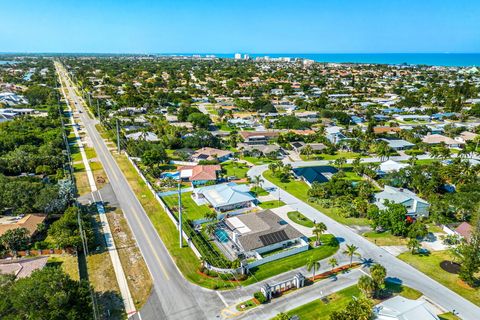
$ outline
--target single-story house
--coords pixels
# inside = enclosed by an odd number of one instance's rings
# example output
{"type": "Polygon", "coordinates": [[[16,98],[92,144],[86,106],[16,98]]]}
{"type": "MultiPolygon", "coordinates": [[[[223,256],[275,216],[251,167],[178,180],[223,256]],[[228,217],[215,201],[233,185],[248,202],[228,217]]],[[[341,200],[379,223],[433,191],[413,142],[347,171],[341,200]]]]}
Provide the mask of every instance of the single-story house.
{"type": "Polygon", "coordinates": [[[34,271],[42,269],[46,266],[49,258],[48,256],[39,256],[41,257],[26,258],[11,260],[5,260],[2,262],[0,262],[0,274],[11,274],[15,275],[16,279],[20,279],[22,278],[29,277],[34,271]]]}
{"type": "Polygon", "coordinates": [[[203,161],[207,161],[218,160],[219,162],[223,162],[227,160],[233,156],[233,154],[231,151],[218,149],[209,147],[205,147],[200,149],[199,149],[194,152],[191,157],[192,161],[196,162],[203,161]]]}
{"type": "Polygon", "coordinates": [[[426,115],[394,115],[394,117],[396,120],[405,121],[428,121],[430,120],[430,116],[426,115]]]}
{"type": "Polygon", "coordinates": [[[385,202],[387,200],[394,203],[401,204],[406,207],[407,211],[407,215],[414,217],[428,217],[430,204],[425,200],[420,198],[413,192],[407,189],[403,188],[397,188],[390,186],[386,185],[383,191],[374,194],[374,204],[378,206],[380,210],[386,209],[385,202]]]}
{"type": "Polygon", "coordinates": [[[375,127],[373,129],[374,134],[393,134],[397,133],[401,131],[401,128],[399,127],[380,126],[379,126],[375,127]]]}
{"type": "Polygon", "coordinates": [[[296,141],[289,144],[292,146],[293,150],[299,153],[301,153],[301,152],[307,145],[311,147],[314,153],[320,153],[328,147],[323,144],[324,143],[307,143],[307,144],[301,141],[296,141]]]}
{"type": "Polygon", "coordinates": [[[157,135],[155,133],[151,132],[138,132],[134,133],[128,134],[126,136],[127,139],[132,140],[138,141],[139,140],[151,141],[152,142],[159,141],[159,139],[157,135]]]}
{"type": "Polygon", "coordinates": [[[245,144],[253,145],[266,144],[267,144],[269,140],[273,139],[279,136],[280,132],[276,131],[242,131],[238,134],[243,138],[245,144]]]}
{"type": "Polygon", "coordinates": [[[460,135],[454,138],[456,139],[454,140],[465,143],[468,141],[473,141],[477,136],[478,138],[478,134],[473,133],[468,131],[463,131],[465,132],[460,133],[460,135]]]}
{"type": "Polygon", "coordinates": [[[445,144],[447,147],[452,148],[460,148],[466,143],[459,141],[457,141],[451,138],[438,134],[429,134],[425,136],[424,136],[422,140],[424,143],[432,145],[445,144]]]}
{"type": "Polygon", "coordinates": [[[344,129],[343,128],[338,126],[333,126],[325,128],[326,138],[333,144],[337,144],[346,139],[346,136],[340,131],[344,129]]]}
{"type": "Polygon", "coordinates": [[[444,225],[443,229],[447,234],[451,235],[455,235],[467,241],[469,241],[472,235],[473,229],[472,225],[471,225],[467,222],[463,222],[459,224],[454,224],[444,225]]]}
{"type": "Polygon", "coordinates": [[[380,164],[379,168],[380,174],[384,174],[398,171],[409,166],[405,163],[401,163],[393,160],[388,160],[380,164]]]}
{"type": "Polygon", "coordinates": [[[252,213],[239,215],[226,219],[225,223],[232,233],[234,242],[238,245],[243,252],[255,252],[260,254],[283,248],[301,245],[308,249],[308,243],[304,240],[305,236],[290,225],[270,210],[264,210],[257,213],[252,213]]]}
{"type": "Polygon", "coordinates": [[[303,180],[310,186],[315,182],[319,183],[323,183],[329,181],[334,173],[339,172],[335,167],[331,166],[317,166],[313,167],[301,167],[292,169],[294,175],[298,178],[303,180]]]}
{"type": "Polygon", "coordinates": [[[259,157],[265,156],[273,154],[276,154],[277,159],[279,159],[283,158],[284,154],[283,150],[280,146],[276,144],[256,145],[250,145],[242,143],[241,143],[237,145],[238,149],[242,151],[244,155],[248,156],[259,157]]]}
{"type": "Polygon", "coordinates": [[[374,307],[374,313],[377,320],[439,320],[439,318],[429,306],[425,300],[413,300],[405,298],[399,295],[378,304],[374,307]]]}
{"type": "Polygon", "coordinates": [[[193,186],[202,185],[206,184],[210,182],[216,182],[218,178],[218,174],[221,170],[221,165],[197,165],[195,166],[183,166],[179,168],[180,174],[180,178],[184,181],[190,181],[193,186]]]}
{"type": "Polygon", "coordinates": [[[405,150],[410,149],[416,145],[405,140],[399,139],[378,139],[387,142],[390,148],[391,148],[398,151],[401,150],[405,150]]]}
{"type": "Polygon", "coordinates": [[[238,185],[233,182],[226,183],[198,188],[193,190],[192,196],[195,200],[204,199],[218,212],[223,212],[256,206],[256,199],[250,194],[248,185],[238,185]]]}
{"type": "Polygon", "coordinates": [[[21,218],[15,217],[8,218],[4,216],[0,221],[0,236],[4,235],[8,230],[12,230],[22,228],[26,228],[29,232],[30,236],[34,234],[37,230],[39,224],[44,223],[42,222],[46,219],[46,215],[38,214],[28,214],[21,218]]]}

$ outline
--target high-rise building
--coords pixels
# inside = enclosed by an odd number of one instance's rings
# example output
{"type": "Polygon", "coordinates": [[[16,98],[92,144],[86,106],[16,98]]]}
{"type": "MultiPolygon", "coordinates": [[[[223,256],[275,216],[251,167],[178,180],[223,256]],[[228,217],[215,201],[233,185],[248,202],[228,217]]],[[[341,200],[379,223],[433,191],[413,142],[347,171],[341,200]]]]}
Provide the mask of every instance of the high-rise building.
{"type": "Polygon", "coordinates": [[[234,58],[235,60],[239,60],[243,58],[242,57],[241,53],[235,53],[234,58]]]}
{"type": "Polygon", "coordinates": [[[244,55],[244,60],[249,60],[250,58],[251,57],[247,54],[244,55]]]}

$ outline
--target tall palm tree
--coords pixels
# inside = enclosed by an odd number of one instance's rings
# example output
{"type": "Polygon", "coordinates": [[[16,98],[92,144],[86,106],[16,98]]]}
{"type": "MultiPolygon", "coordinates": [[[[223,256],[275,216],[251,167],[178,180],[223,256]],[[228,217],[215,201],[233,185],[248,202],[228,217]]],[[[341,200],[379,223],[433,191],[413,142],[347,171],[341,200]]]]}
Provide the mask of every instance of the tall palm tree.
{"type": "Polygon", "coordinates": [[[320,237],[327,229],[326,225],[322,222],[318,222],[320,223],[316,223],[312,231],[312,232],[316,237],[316,242],[315,244],[316,246],[321,245],[320,238],[320,237]]]}
{"type": "Polygon", "coordinates": [[[331,257],[328,261],[329,266],[330,265],[332,269],[331,270],[333,273],[333,269],[337,266],[338,266],[338,262],[337,259],[332,257],[332,259],[331,257]]]}
{"type": "Polygon", "coordinates": [[[210,210],[205,213],[204,218],[208,220],[213,221],[217,219],[217,213],[215,211],[211,210],[210,210]]]}
{"type": "Polygon", "coordinates": [[[264,182],[264,181],[260,175],[258,175],[253,177],[254,183],[256,190],[260,189],[261,184],[264,182]]]}
{"type": "Polygon", "coordinates": [[[363,294],[369,298],[371,298],[375,289],[375,284],[371,277],[367,276],[369,275],[364,275],[359,278],[357,285],[360,290],[363,294]]]}
{"type": "Polygon", "coordinates": [[[350,257],[350,267],[352,266],[353,256],[359,256],[360,258],[360,255],[357,250],[358,250],[358,246],[357,248],[354,244],[349,244],[351,245],[346,245],[346,249],[342,253],[350,257]]]}
{"type": "Polygon", "coordinates": [[[316,260],[314,260],[313,256],[309,258],[307,262],[306,267],[308,271],[309,272],[313,270],[312,281],[313,282],[315,278],[315,274],[317,270],[318,271],[320,267],[320,262],[316,260]]]}
{"type": "Polygon", "coordinates": [[[275,173],[278,168],[278,164],[275,162],[270,163],[268,166],[268,168],[274,175],[275,173]]]}
{"type": "Polygon", "coordinates": [[[303,154],[308,158],[306,159],[310,159],[311,154],[312,156],[313,150],[311,146],[312,145],[307,145],[301,150],[301,154],[303,154]]]}

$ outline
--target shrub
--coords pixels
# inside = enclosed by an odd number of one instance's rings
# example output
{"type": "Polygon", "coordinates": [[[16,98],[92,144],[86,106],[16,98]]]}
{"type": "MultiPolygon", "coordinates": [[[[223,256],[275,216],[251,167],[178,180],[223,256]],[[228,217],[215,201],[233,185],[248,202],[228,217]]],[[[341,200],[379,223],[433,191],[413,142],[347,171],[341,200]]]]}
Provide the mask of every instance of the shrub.
{"type": "Polygon", "coordinates": [[[413,149],[411,150],[406,150],[405,153],[406,154],[411,156],[416,155],[422,155],[426,153],[422,150],[413,149]]]}
{"type": "Polygon", "coordinates": [[[259,291],[257,292],[255,292],[253,296],[254,296],[254,298],[258,300],[261,304],[265,303],[267,300],[267,299],[263,293],[259,291]]]}

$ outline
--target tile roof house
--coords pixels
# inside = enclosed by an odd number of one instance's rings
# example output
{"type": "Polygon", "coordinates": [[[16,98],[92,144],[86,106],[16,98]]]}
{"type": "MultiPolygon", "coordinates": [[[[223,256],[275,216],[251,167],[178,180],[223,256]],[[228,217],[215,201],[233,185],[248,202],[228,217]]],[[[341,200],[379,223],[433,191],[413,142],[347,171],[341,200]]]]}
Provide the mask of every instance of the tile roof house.
{"type": "Polygon", "coordinates": [[[401,296],[397,296],[384,301],[376,305],[374,308],[375,319],[380,320],[439,320],[439,318],[428,305],[425,300],[411,300],[401,296]]]}
{"type": "Polygon", "coordinates": [[[255,157],[259,157],[264,156],[275,153],[277,155],[277,159],[279,158],[283,158],[284,154],[283,150],[280,146],[276,144],[256,145],[250,145],[243,143],[239,143],[237,146],[238,149],[242,151],[244,155],[250,155],[255,157]]]}
{"type": "Polygon", "coordinates": [[[465,131],[461,133],[460,134],[458,137],[455,137],[455,140],[466,143],[468,141],[473,141],[477,136],[478,138],[478,134],[476,134],[471,132],[465,131]]]}
{"type": "Polygon", "coordinates": [[[407,211],[407,215],[415,217],[428,217],[430,204],[425,200],[420,198],[413,192],[407,189],[401,188],[397,188],[390,186],[386,185],[383,191],[374,194],[374,204],[378,206],[378,208],[382,210],[386,209],[385,202],[387,200],[394,203],[401,204],[406,207],[407,211]]]}
{"type": "Polygon", "coordinates": [[[195,200],[205,200],[218,212],[223,212],[255,206],[257,200],[250,194],[248,185],[238,185],[235,183],[232,182],[228,183],[213,185],[194,189],[192,195],[195,200]]]}
{"type": "Polygon", "coordinates": [[[311,147],[314,153],[319,153],[328,147],[323,144],[324,143],[309,143],[307,144],[301,141],[297,141],[290,143],[290,144],[295,151],[300,153],[302,150],[303,149],[308,145],[311,147]]]}
{"type": "Polygon", "coordinates": [[[243,139],[245,144],[254,145],[263,144],[267,144],[269,140],[270,140],[279,136],[280,132],[276,131],[242,131],[238,133],[240,134],[240,135],[243,139]]]}
{"type": "Polygon", "coordinates": [[[335,167],[331,166],[316,166],[314,167],[303,167],[295,168],[292,170],[295,176],[303,180],[310,186],[315,182],[321,183],[326,182],[330,180],[332,175],[339,171],[335,167]]]}
{"type": "Polygon", "coordinates": [[[298,244],[309,244],[301,241],[305,236],[283,220],[277,215],[270,210],[264,210],[257,213],[253,213],[238,215],[225,220],[226,225],[233,233],[233,241],[245,252],[249,252],[254,251],[260,254],[266,252],[281,248],[298,244]]]}
{"type": "Polygon", "coordinates": [[[206,147],[199,149],[194,152],[191,157],[192,161],[196,162],[203,161],[207,161],[218,160],[219,162],[223,162],[229,159],[233,154],[231,151],[218,149],[209,147],[206,147]]]}
{"type": "Polygon", "coordinates": [[[195,186],[199,185],[203,185],[209,182],[213,182],[217,181],[218,174],[221,170],[221,165],[197,165],[195,166],[183,166],[179,168],[180,174],[180,178],[185,181],[186,180],[191,182],[195,186]]]}
{"type": "Polygon", "coordinates": [[[451,138],[438,134],[430,134],[423,137],[422,142],[426,143],[427,144],[435,145],[442,144],[442,143],[446,145],[450,148],[459,148],[465,144],[465,142],[459,141],[457,141],[451,138]]]}
{"type": "Polygon", "coordinates": [[[0,236],[4,235],[8,230],[12,230],[22,228],[26,228],[29,232],[30,236],[34,234],[37,229],[39,224],[43,223],[47,215],[35,214],[29,214],[19,219],[13,218],[8,220],[2,219],[0,222],[0,236]]]}

